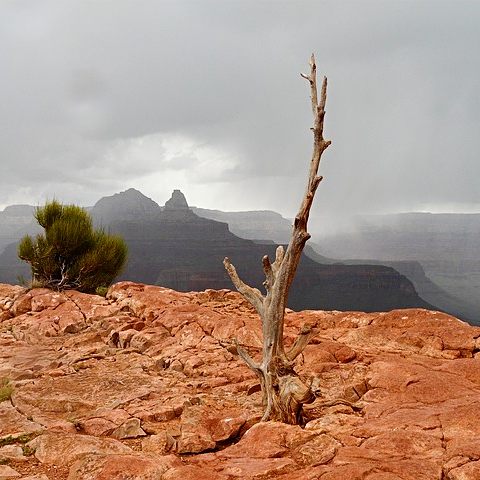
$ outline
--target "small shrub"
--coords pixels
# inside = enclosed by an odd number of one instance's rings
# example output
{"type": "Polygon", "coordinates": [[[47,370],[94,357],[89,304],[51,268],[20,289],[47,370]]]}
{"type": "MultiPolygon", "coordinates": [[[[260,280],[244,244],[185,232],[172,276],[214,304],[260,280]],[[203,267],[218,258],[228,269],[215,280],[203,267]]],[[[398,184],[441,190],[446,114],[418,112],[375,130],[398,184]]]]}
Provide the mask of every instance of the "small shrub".
{"type": "Polygon", "coordinates": [[[18,254],[20,258],[30,264],[32,273],[32,285],[41,286],[60,290],[74,288],[86,293],[94,293],[98,287],[107,287],[121,271],[126,261],[127,255],[127,246],[121,237],[109,234],[100,229],[94,229],[89,215],[83,208],[73,205],[63,205],[56,201],[52,201],[36,209],[35,217],[40,226],[44,228],[44,233],[33,238],[27,235],[21,241],[18,248],[18,254]]]}
{"type": "Polygon", "coordinates": [[[32,456],[34,453],[36,451],[27,445],[22,445],[22,449],[24,456],[32,456]]]}
{"type": "Polygon", "coordinates": [[[97,295],[105,297],[108,291],[108,287],[106,286],[100,286],[96,288],[96,293],[97,295]]]}
{"type": "Polygon", "coordinates": [[[10,399],[14,389],[9,380],[4,378],[0,380],[0,402],[2,402],[10,399]]]}

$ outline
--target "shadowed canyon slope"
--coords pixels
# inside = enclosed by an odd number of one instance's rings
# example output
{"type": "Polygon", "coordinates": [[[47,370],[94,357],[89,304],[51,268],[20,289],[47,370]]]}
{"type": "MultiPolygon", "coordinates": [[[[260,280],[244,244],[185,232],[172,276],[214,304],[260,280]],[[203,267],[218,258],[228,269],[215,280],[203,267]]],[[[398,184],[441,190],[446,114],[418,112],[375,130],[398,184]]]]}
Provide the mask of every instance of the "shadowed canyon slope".
{"type": "MultiPolygon", "coordinates": [[[[275,245],[270,242],[263,244],[240,238],[230,232],[227,224],[197,216],[189,207],[182,193],[176,190],[163,209],[135,189],[130,190],[101,199],[90,211],[96,223],[105,226],[109,231],[121,234],[129,245],[129,261],[121,279],[160,285],[182,291],[199,290],[207,288],[231,288],[231,282],[223,267],[223,258],[228,255],[246,281],[261,289],[264,278],[260,259],[266,254],[274,258],[275,245]]],[[[324,309],[378,311],[411,307],[433,308],[430,304],[419,297],[410,281],[392,268],[376,265],[337,265],[319,264],[304,255],[289,298],[289,305],[296,309],[324,309]]],[[[15,247],[11,244],[0,256],[0,281],[12,283],[16,278],[15,274],[21,273],[28,278],[28,268],[21,265],[16,258],[15,247]]]]}
{"type": "Polygon", "coordinates": [[[226,290],[182,293],[160,287],[124,282],[110,287],[107,298],[70,291],[61,293],[40,289],[28,291],[18,287],[0,284],[0,378],[8,378],[13,391],[0,401],[0,478],[20,478],[24,480],[233,480],[242,479],[317,480],[477,480],[480,476],[480,453],[478,411],[480,404],[480,330],[442,313],[415,309],[378,313],[312,311],[287,312],[285,334],[288,346],[306,321],[314,326],[314,335],[304,353],[296,360],[296,371],[315,387],[316,400],[306,407],[306,428],[270,422],[257,424],[262,411],[256,377],[237,356],[233,344],[235,337],[254,357],[259,353],[261,333],[259,319],[239,294],[226,290]]]}
{"type": "MultiPolygon", "coordinates": [[[[480,307],[480,241],[480,215],[470,214],[402,214],[378,216],[359,217],[348,232],[329,236],[327,231],[322,233],[316,243],[309,240],[304,253],[318,263],[367,264],[382,265],[392,267],[411,281],[422,299],[455,316],[476,324],[480,323],[479,315],[480,307]],[[331,257],[320,255],[319,251],[331,257]],[[340,258],[344,260],[331,260],[340,258]]],[[[198,215],[228,223],[231,231],[240,237],[250,239],[266,238],[279,242],[288,242],[291,230],[290,222],[277,213],[269,211],[227,212],[197,208],[192,209],[198,215]]]]}
{"type": "Polygon", "coordinates": [[[34,207],[27,205],[10,205],[0,212],[0,252],[8,245],[19,240],[25,233],[36,232],[40,230],[33,217],[34,207]]]}
{"type": "MultiPolygon", "coordinates": [[[[273,259],[276,247],[273,243],[261,244],[237,237],[230,232],[227,224],[197,216],[189,207],[183,194],[176,190],[163,209],[159,208],[156,214],[151,211],[145,216],[138,214],[127,214],[130,219],[124,220],[125,201],[121,195],[129,197],[134,212],[138,212],[146,197],[133,189],[122,194],[102,199],[91,211],[93,218],[108,218],[109,230],[122,235],[129,246],[130,260],[121,278],[165,286],[183,291],[200,290],[207,288],[231,288],[231,282],[224,269],[222,261],[225,256],[229,257],[236,266],[239,273],[246,281],[260,289],[264,280],[261,259],[266,253],[273,259]],[[104,203],[108,202],[108,212],[104,203]]],[[[289,305],[296,309],[314,308],[348,310],[379,311],[409,307],[432,307],[419,297],[411,283],[392,268],[368,265],[320,265],[304,255],[289,298],[289,305]]]]}
{"type": "MultiPolygon", "coordinates": [[[[452,305],[451,311],[457,309],[457,313],[465,318],[478,319],[480,308],[480,214],[452,214],[407,213],[392,215],[376,215],[359,217],[350,232],[322,238],[322,251],[337,258],[347,259],[356,259],[367,263],[371,258],[382,263],[394,261],[414,261],[420,263],[426,274],[435,284],[461,304],[461,310],[452,305]]],[[[451,307],[439,303],[440,296],[434,294],[427,300],[443,308],[451,307]]]]}

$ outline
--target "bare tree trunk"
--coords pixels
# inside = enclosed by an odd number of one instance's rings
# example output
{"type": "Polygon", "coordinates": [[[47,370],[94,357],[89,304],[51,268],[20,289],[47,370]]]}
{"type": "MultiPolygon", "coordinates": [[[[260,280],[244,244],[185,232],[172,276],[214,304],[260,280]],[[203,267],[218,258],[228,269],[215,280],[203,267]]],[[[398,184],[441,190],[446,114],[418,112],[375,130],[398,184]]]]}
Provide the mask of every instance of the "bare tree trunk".
{"type": "Polygon", "coordinates": [[[295,359],[301,353],[308,343],[310,332],[309,327],[304,327],[291,348],[286,353],[283,342],[284,314],[289,292],[304,246],[310,235],[307,231],[308,218],[316,190],[323,177],[317,175],[322,154],[331,143],[323,139],[323,129],[327,89],[327,80],[324,76],[319,103],[317,92],[315,59],[313,53],[310,62],[310,75],[300,74],[310,83],[312,108],[314,121],[312,129],[314,139],[313,150],[307,186],[300,208],[295,218],[291,239],[285,252],[282,246],[277,247],[275,262],[271,263],[268,256],[263,257],[263,267],[266,279],[264,283],[267,295],[263,295],[260,291],[245,284],[239,277],[229,259],[225,258],[223,263],[236,289],[249,301],[259,314],[262,322],[263,340],[262,358],[260,363],[255,362],[246,351],[237,345],[238,354],[259,377],[263,396],[264,412],[262,420],[275,420],[291,424],[302,424],[302,405],[314,401],[314,396],[309,387],[303,383],[294,370],[295,359]]]}

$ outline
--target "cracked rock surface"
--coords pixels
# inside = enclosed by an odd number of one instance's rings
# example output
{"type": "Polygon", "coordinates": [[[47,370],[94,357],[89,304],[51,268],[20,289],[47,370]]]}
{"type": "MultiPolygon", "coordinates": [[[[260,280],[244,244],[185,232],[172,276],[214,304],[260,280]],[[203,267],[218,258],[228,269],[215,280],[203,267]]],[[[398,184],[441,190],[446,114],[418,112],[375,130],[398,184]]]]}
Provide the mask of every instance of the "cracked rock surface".
{"type": "Polygon", "coordinates": [[[0,379],[7,379],[13,390],[0,404],[0,478],[51,480],[151,479],[216,480],[254,479],[391,480],[472,480],[480,478],[480,330],[447,315],[425,310],[399,310],[381,313],[304,311],[287,313],[285,332],[287,346],[306,322],[314,326],[314,336],[295,366],[300,375],[310,382],[318,400],[305,408],[306,428],[272,422],[258,423],[262,410],[257,378],[235,354],[234,338],[254,356],[261,350],[261,329],[257,316],[239,295],[229,290],[182,293],[159,287],[123,282],[111,286],[106,298],[69,291],[62,293],[0,284],[0,379]]]}

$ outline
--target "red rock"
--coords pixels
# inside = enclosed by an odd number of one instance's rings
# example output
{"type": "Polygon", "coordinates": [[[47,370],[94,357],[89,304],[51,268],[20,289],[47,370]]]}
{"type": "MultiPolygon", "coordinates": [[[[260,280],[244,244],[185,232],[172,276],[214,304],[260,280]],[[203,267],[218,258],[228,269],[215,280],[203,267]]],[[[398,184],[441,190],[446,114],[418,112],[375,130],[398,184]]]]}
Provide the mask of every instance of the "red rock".
{"type": "Polygon", "coordinates": [[[81,422],[81,426],[84,433],[88,435],[99,436],[108,436],[117,428],[116,424],[104,418],[92,418],[81,422]]]}
{"type": "Polygon", "coordinates": [[[328,435],[320,434],[308,441],[299,445],[297,448],[295,448],[292,455],[296,462],[301,465],[308,465],[315,466],[327,463],[334,458],[338,450],[342,445],[339,441],[328,435]]]}
{"type": "Polygon", "coordinates": [[[170,469],[181,466],[181,461],[176,457],[172,455],[157,457],[138,454],[120,454],[108,455],[97,454],[89,456],[74,463],[70,469],[68,480],[152,480],[163,478],[162,475],[170,469]]]}
{"type": "Polygon", "coordinates": [[[129,419],[112,432],[112,437],[119,439],[136,438],[141,437],[146,435],[145,431],[141,428],[140,419],[136,418],[129,419]]]}
{"type": "MultiPolygon", "coordinates": [[[[61,333],[75,333],[79,332],[87,326],[84,316],[80,310],[76,309],[72,309],[71,304],[67,304],[63,303],[54,312],[54,319],[59,318],[58,323],[59,329],[61,333]]],[[[49,313],[44,311],[43,311],[42,314],[49,313]]]]}
{"type": "Polygon", "coordinates": [[[303,354],[304,362],[307,363],[309,368],[315,368],[315,364],[320,363],[337,363],[337,360],[332,352],[324,348],[324,346],[319,344],[312,345],[307,345],[307,346],[303,354]]]}
{"type": "Polygon", "coordinates": [[[170,336],[168,330],[162,327],[155,328],[145,329],[139,332],[133,329],[134,333],[130,340],[130,347],[131,347],[141,352],[145,351],[149,348],[154,345],[158,345],[162,343],[164,339],[170,336]]]}
{"type": "Polygon", "coordinates": [[[195,376],[197,373],[198,368],[205,364],[204,360],[198,356],[192,356],[185,361],[183,372],[184,371],[186,375],[191,376],[195,376]]]}
{"type": "Polygon", "coordinates": [[[181,420],[181,435],[178,441],[178,445],[177,449],[178,453],[197,453],[210,450],[216,447],[217,442],[221,442],[229,439],[237,435],[240,429],[246,423],[246,416],[240,415],[238,411],[225,409],[225,412],[221,412],[216,409],[207,410],[201,406],[190,406],[184,410],[181,420]]]}
{"type": "Polygon", "coordinates": [[[325,473],[325,468],[321,467],[316,467],[310,466],[305,468],[295,468],[292,472],[278,475],[275,475],[274,479],[275,478],[278,480],[318,480],[322,477],[320,476],[325,473]]]}
{"type": "Polygon", "coordinates": [[[272,458],[279,457],[286,453],[288,449],[300,445],[313,438],[316,434],[302,429],[298,426],[288,425],[277,422],[262,422],[254,425],[245,433],[239,442],[219,452],[219,456],[232,457],[265,458],[272,458]]]}
{"type": "Polygon", "coordinates": [[[179,339],[181,345],[185,348],[189,348],[197,346],[203,338],[205,334],[199,325],[195,323],[193,323],[183,327],[180,332],[176,335],[179,339]]]}
{"type": "Polygon", "coordinates": [[[49,480],[47,476],[44,474],[37,474],[39,475],[27,476],[22,477],[22,480],[49,480]]]}
{"type": "Polygon", "coordinates": [[[1,283],[0,284],[0,298],[13,299],[19,296],[23,293],[24,293],[26,289],[25,288],[18,285],[12,285],[1,283]]]}
{"type": "Polygon", "coordinates": [[[0,465],[0,479],[5,480],[7,480],[11,478],[17,478],[21,477],[21,474],[9,466],[5,465],[0,465]]]}
{"type": "MultiPolygon", "coordinates": [[[[240,337],[254,357],[259,358],[260,319],[236,292],[219,291],[181,293],[159,287],[123,282],[111,287],[108,299],[70,292],[59,294],[45,290],[31,291],[0,285],[0,314],[3,322],[0,337],[0,378],[10,378],[14,382],[13,405],[8,401],[0,404],[0,438],[47,429],[37,442],[45,446],[36,451],[47,461],[69,463],[79,458],[78,468],[70,473],[78,478],[106,478],[117,475],[115,459],[139,469],[134,475],[198,478],[267,478],[292,479],[431,480],[443,478],[456,480],[475,478],[480,457],[478,411],[480,399],[480,330],[441,313],[415,309],[385,313],[289,311],[285,327],[286,345],[291,345],[303,323],[317,325],[310,344],[297,359],[295,369],[320,395],[304,412],[309,421],[305,429],[269,422],[252,426],[262,413],[260,392],[251,387],[259,382],[237,355],[232,339],[240,337]],[[154,435],[124,442],[144,449],[142,454],[125,451],[109,454],[113,439],[104,438],[126,422],[154,435]],[[159,476],[157,460],[170,452],[185,452],[182,463],[174,464],[159,476]],[[82,464],[86,454],[99,450],[101,454],[82,464]],[[23,313],[14,317],[14,304],[23,313]]],[[[31,469],[37,460],[25,456],[24,465],[31,469]]],[[[128,448],[117,441],[118,449],[128,448]]]]}
{"type": "Polygon", "coordinates": [[[20,461],[25,461],[26,459],[20,446],[13,444],[9,444],[11,445],[6,445],[0,448],[0,464],[5,461],[5,463],[11,460],[20,461]]]}
{"type": "Polygon", "coordinates": [[[45,418],[40,417],[38,420],[40,422],[47,428],[50,433],[54,432],[58,432],[68,434],[77,434],[76,421],[52,420],[45,418]]]}
{"type": "Polygon", "coordinates": [[[172,405],[166,405],[162,402],[154,401],[149,402],[145,402],[140,406],[132,405],[131,407],[127,407],[130,414],[143,421],[148,421],[165,422],[172,420],[178,416],[174,409],[172,405]]]}
{"type": "Polygon", "coordinates": [[[228,322],[223,321],[218,323],[214,328],[212,334],[213,337],[218,340],[228,341],[228,340],[232,341],[236,337],[238,330],[244,326],[244,323],[241,318],[237,315],[231,317],[228,322]]]}
{"type": "Polygon", "coordinates": [[[150,435],[142,440],[142,452],[149,453],[159,455],[164,455],[170,452],[175,449],[176,443],[172,436],[166,431],[163,431],[158,434],[154,435],[150,435]]]}
{"type": "Polygon", "coordinates": [[[216,442],[221,442],[229,439],[236,436],[239,432],[242,426],[245,424],[246,420],[245,416],[238,416],[236,417],[229,417],[225,418],[215,419],[213,426],[214,427],[210,429],[212,438],[216,442]]]}
{"type": "Polygon", "coordinates": [[[189,466],[185,466],[174,468],[168,471],[163,475],[162,480],[176,480],[180,479],[185,480],[228,480],[228,477],[213,470],[212,469],[188,465],[189,466]]]}
{"type": "Polygon", "coordinates": [[[222,468],[221,473],[228,476],[244,478],[255,478],[276,475],[284,472],[295,465],[292,459],[286,458],[232,458],[221,464],[222,468]]]}
{"type": "Polygon", "coordinates": [[[39,432],[43,429],[41,425],[21,415],[17,409],[12,406],[10,402],[0,402],[0,438],[9,436],[16,437],[21,435],[39,432]]]}
{"type": "Polygon", "coordinates": [[[261,327],[260,320],[251,321],[249,318],[245,323],[248,325],[243,326],[237,330],[231,338],[235,338],[239,343],[241,345],[253,347],[260,348],[262,347],[261,332],[261,327]]]}
{"type": "Polygon", "coordinates": [[[472,461],[465,464],[457,468],[450,470],[446,478],[448,480],[478,480],[480,477],[480,461],[472,461]]]}
{"type": "Polygon", "coordinates": [[[118,342],[115,342],[117,347],[123,348],[127,348],[130,346],[130,342],[133,336],[137,334],[138,332],[134,329],[126,329],[128,330],[123,330],[119,332],[115,332],[118,334],[118,342]]]}
{"type": "Polygon", "coordinates": [[[29,448],[35,451],[35,457],[42,463],[57,465],[68,465],[82,457],[90,453],[101,454],[127,454],[131,452],[131,449],[116,440],[76,434],[47,433],[39,436],[27,444],[29,448]]]}
{"type": "Polygon", "coordinates": [[[31,311],[32,303],[32,297],[31,295],[27,293],[18,297],[15,301],[12,308],[12,312],[14,316],[18,316],[28,312],[31,311]]]}
{"type": "Polygon", "coordinates": [[[334,353],[334,355],[337,361],[341,363],[347,363],[355,359],[356,357],[356,353],[354,350],[347,346],[341,346],[341,347],[337,349],[334,353]]]}
{"type": "Polygon", "coordinates": [[[115,425],[118,426],[125,422],[130,416],[128,412],[123,409],[119,408],[109,409],[110,408],[101,407],[96,410],[92,414],[91,419],[100,418],[104,419],[111,422],[115,425]]]}
{"type": "Polygon", "coordinates": [[[65,291],[65,294],[71,302],[73,302],[77,308],[84,316],[87,321],[107,317],[118,314],[120,310],[117,306],[110,304],[105,298],[101,296],[82,293],[74,290],[65,291]]]}
{"type": "Polygon", "coordinates": [[[442,439],[430,434],[417,431],[392,430],[367,439],[358,447],[346,447],[341,449],[335,457],[335,461],[341,463],[351,462],[351,458],[364,458],[374,460],[383,460],[417,458],[420,456],[425,457],[442,457],[444,453],[442,445],[442,439]]]}
{"type": "Polygon", "coordinates": [[[31,303],[31,311],[35,312],[39,312],[46,309],[54,309],[66,301],[67,301],[67,297],[63,294],[58,292],[47,291],[46,293],[38,294],[32,296],[31,303]]]}
{"type": "Polygon", "coordinates": [[[181,437],[178,442],[177,451],[179,454],[194,453],[198,453],[214,449],[216,447],[216,443],[210,436],[208,431],[199,428],[197,431],[183,431],[181,437]]]}

